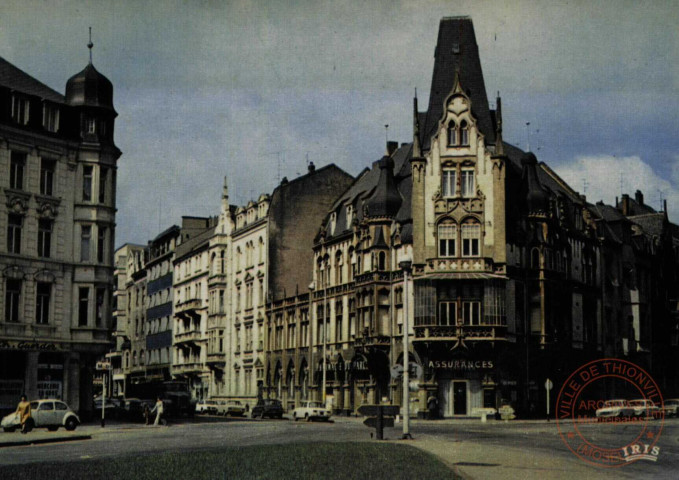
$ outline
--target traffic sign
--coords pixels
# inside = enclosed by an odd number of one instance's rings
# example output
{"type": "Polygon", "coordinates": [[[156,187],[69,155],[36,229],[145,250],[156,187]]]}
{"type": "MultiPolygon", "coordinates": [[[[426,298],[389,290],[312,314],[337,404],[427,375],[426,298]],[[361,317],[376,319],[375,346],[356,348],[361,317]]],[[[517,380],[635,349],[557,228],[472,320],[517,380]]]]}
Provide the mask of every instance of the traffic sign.
{"type": "MultiPolygon", "coordinates": [[[[367,426],[373,428],[377,428],[377,417],[370,417],[365,419],[363,423],[367,426]]],[[[394,417],[384,417],[382,421],[382,426],[383,428],[388,427],[394,427],[394,417]]]]}
{"type": "Polygon", "coordinates": [[[358,409],[358,413],[365,416],[376,416],[379,414],[379,410],[381,407],[383,416],[395,416],[399,414],[400,410],[400,406],[396,405],[361,405],[358,409]]]}

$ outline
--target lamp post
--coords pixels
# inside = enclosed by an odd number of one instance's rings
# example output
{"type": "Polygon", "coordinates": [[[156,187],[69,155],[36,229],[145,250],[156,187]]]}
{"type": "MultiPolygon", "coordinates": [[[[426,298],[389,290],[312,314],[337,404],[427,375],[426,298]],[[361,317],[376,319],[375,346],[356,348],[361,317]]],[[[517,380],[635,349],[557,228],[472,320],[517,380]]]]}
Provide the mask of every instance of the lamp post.
{"type": "Polygon", "coordinates": [[[402,439],[412,439],[409,429],[409,409],[410,405],[409,388],[409,304],[408,300],[409,298],[408,288],[409,280],[409,274],[412,268],[412,260],[408,257],[398,263],[404,274],[404,283],[403,292],[404,296],[403,303],[403,364],[404,362],[403,377],[403,432],[402,439]]]}

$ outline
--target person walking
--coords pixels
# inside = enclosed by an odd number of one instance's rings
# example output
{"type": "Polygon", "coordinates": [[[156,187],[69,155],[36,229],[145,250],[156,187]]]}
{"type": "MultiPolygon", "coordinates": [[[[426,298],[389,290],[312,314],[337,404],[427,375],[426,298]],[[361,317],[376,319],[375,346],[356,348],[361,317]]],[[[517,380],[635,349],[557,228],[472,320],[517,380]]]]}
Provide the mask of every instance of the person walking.
{"type": "Polygon", "coordinates": [[[152,413],[156,412],[156,417],[154,423],[155,426],[159,425],[164,409],[162,398],[158,397],[156,402],[151,412],[152,413]]]}
{"type": "Polygon", "coordinates": [[[434,419],[438,418],[438,400],[434,394],[430,395],[427,401],[428,412],[429,414],[429,419],[434,419]]]}
{"type": "Polygon", "coordinates": [[[24,434],[28,433],[28,421],[31,417],[31,408],[30,404],[27,400],[26,395],[22,395],[15,414],[20,416],[21,429],[21,433],[24,434]]]}

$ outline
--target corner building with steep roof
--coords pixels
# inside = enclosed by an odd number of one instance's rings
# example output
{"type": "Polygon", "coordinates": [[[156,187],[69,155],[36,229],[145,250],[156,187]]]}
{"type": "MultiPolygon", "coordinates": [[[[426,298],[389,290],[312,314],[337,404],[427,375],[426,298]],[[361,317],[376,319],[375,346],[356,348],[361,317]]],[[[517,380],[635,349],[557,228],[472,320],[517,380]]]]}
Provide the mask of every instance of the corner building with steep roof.
{"type": "Polygon", "coordinates": [[[117,114],[113,105],[113,85],[91,63],[67,81],[65,95],[56,92],[8,62],[0,58],[0,225],[0,404],[0,408],[13,407],[23,392],[31,399],[51,397],[62,399],[86,418],[92,409],[93,375],[96,359],[108,351],[110,344],[116,199],[116,163],[121,154],[114,142],[114,124],[117,114]]]}

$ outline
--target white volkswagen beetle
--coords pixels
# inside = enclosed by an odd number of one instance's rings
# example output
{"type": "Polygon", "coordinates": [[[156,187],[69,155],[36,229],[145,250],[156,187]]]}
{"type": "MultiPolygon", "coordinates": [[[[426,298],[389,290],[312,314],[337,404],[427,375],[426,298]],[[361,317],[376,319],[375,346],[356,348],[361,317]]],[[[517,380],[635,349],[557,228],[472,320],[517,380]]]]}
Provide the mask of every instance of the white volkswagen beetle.
{"type": "MultiPolygon", "coordinates": [[[[62,426],[67,430],[72,431],[81,423],[79,417],[69,408],[67,404],[59,400],[53,399],[43,399],[31,402],[31,417],[27,420],[28,424],[28,430],[35,428],[46,428],[50,431],[55,431],[62,426]]],[[[20,421],[20,417],[15,413],[11,413],[3,418],[1,424],[4,432],[12,432],[21,427],[20,421]]]]}
{"type": "Polygon", "coordinates": [[[307,421],[314,419],[324,420],[328,421],[331,415],[331,411],[323,406],[321,402],[316,402],[310,401],[308,402],[304,402],[298,407],[293,410],[292,414],[293,420],[303,419],[307,421]]]}

